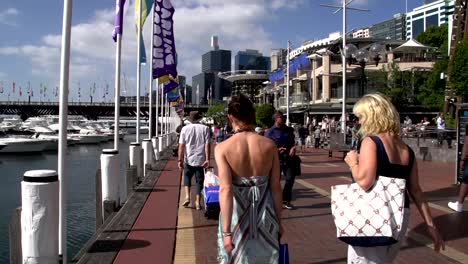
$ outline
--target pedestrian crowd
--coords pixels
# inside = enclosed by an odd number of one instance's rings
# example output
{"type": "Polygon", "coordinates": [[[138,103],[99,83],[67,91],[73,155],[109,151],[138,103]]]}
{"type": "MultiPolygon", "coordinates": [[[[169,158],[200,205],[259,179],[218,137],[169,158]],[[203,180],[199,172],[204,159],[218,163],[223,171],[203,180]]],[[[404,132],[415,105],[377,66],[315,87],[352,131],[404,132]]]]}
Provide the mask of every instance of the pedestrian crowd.
{"type": "MultiPolygon", "coordinates": [[[[413,129],[424,129],[430,124],[426,117],[417,126],[413,126],[411,119],[407,116],[401,129],[398,111],[387,98],[378,94],[369,94],[360,99],[353,108],[355,119],[351,121],[349,116],[339,118],[324,116],[319,123],[315,116],[305,125],[288,126],[285,114],[277,110],[273,117],[274,125],[269,128],[256,127],[255,109],[252,102],[244,95],[234,96],[230,99],[227,112],[228,124],[209,127],[200,123],[201,115],[197,112],[191,112],[188,118],[189,124],[180,128],[178,155],[178,166],[182,170],[186,195],[182,205],[189,208],[192,203],[191,184],[193,175],[196,180],[195,209],[202,210],[201,200],[205,170],[210,168],[211,142],[216,141],[214,152],[219,180],[219,205],[218,256],[220,263],[286,263],[279,260],[284,248],[280,243],[284,231],[281,215],[282,209],[293,210],[293,189],[296,177],[301,174],[301,160],[297,154],[305,152],[308,147],[318,148],[333,133],[342,132],[343,123],[351,141],[351,149],[344,160],[351,171],[354,184],[332,187],[332,211],[338,238],[348,244],[348,263],[392,263],[398,254],[408,228],[410,198],[422,216],[434,245],[434,250],[438,252],[445,247],[442,237],[432,218],[430,209],[420,186],[417,162],[413,151],[401,138],[413,129]],[[350,188],[359,189],[359,198],[365,202],[350,205],[334,191],[335,188],[351,192],[350,188]],[[372,209],[377,197],[387,197],[388,188],[397,188],[399,196],[392,196],[379,211],[372,209]],[[393,212],[390,204],[399,202],[398,213],[393,212]],[[377,222],[386,211],[391,211],[384,222],[377,222]],[[363,221],[360,226],[352,222],[360,217],[362,213],[363,221]],[[345,220],[347,228],[339,226],[345,220]],[[355,211],[353,215],[347,215],[350,210],[355,211]],[[285,180],[282,188],[280,178],[285,180]]],[[[462,204],[468,193],[468,168],[465,174],[458,201],[449,203],[449,207],[458,212],[462,211],[462,204]]],[[[440,134],[445,128],[444,115],[439,115],[436,121],[440,134]]],[[[468,160],[468,146],[462,152],[468,160]]],[[[464,162],[460,165],[465,168],[468,164],[464,162]]]]}

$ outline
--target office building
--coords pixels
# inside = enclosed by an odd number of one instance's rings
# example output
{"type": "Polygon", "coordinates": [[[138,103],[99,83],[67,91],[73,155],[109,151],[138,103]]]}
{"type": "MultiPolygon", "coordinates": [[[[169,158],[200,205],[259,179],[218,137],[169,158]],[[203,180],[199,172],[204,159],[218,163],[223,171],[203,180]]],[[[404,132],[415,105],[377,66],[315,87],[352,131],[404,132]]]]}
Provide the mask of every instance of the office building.
{"type": "Polygon", "coordinates": [[[369,38],[370,36],[370,32],[369,28],[362,28],[364,29],[360,29],[353,32],[352,35],[353,38],[369,38]]]}
{"type": "Polygon", "coordinates": [[[221,72],[231,71],[231,51],[229,50],[224,50],[218,49],[216,50],[212,50],[202,55],[202,72],[206,73],[210,73],[221,72]]]}
{"type": "Polygon", "coordinates": [[[192,77],[192,99],[191,103],[196,105],[201,104],[208,104],[209,96],[209,92],[210,86],[213,87],[214,83],[214,74],[212,73],[201,73],[192,77]]]}
{"type": "Polygon", "coordinates": [[[444,24],[449,24],[449,20],[451,16],[453,16],[455,9],[455,0],[439,0],[437,1],[425,1],[427,2],[431,2],[416,8],[406,14],[406,40],[415,39],[420,33],[424,31],[431,26],[440,26],[444,24]]]}
{"type": "Polygon", "coordinates": [[[379,23],[375,24],[370,27],[370,36],[375,39],[398,40],[406,40],[406,18],[405,14],[398,13],[400,14],[395,14],[393,18],[388,20],[383,21],[379,23]]]}
{"type": "Polygon", "coordinates": [[[236,54],[235,59],[235,71],[252,70],[261,70],[265,71],[270,70],[270,58],[265,56],[257,50],[252,50],[248,49],[245,51],[240,51],[236,54]]]}

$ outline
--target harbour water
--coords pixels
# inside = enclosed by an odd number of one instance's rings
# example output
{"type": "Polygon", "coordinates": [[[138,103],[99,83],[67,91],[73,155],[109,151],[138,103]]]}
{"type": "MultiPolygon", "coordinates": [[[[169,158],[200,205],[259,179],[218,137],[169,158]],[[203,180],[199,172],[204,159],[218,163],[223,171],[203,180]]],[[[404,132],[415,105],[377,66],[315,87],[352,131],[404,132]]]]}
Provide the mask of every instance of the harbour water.
{"type": "MultiPolygon", "coordinates": [[[[74,256],[92,235],[95,230],[95,178],[96,172],[100,165],[99,159],[102,149],[113,148],[113,141],[94,145],[83,145],[69,146],[67,156],[69,172],[68,179],[68,195],[67,199],[68,205],[67,219],[68,227],[68,251],[69,261],[74,256]]],[[[6,155],[0,155],[0,173],[2,182],[0,186],[0,238],[0,263],[9,263],[9,251],[8,228],[11,216],[15,208],[21,206],[21,182],[22,176],[26,170],[47,169],[57,169],[57,152],[43,152],[42,154],[20,155],[16,154],[6,155]]],[[[128,147],[130,142],[134,141],[134,135],[127,135],[124,141],[120,141],[120,148],[119,152],[122,159],[122,168],[126,166],[128,158],[128,147]]]]}

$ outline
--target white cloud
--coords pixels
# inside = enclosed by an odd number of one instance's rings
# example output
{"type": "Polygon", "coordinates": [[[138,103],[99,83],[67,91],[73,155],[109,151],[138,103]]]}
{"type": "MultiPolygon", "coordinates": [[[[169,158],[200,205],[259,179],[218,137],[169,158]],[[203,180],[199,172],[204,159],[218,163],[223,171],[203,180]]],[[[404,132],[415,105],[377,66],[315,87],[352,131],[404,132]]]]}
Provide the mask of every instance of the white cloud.
{"type": "Polygon", "coordinates": [[[8,8],[8,9],[1,11],[0,12],[0,24],[3,24],[11,26],[17,26],[16,19],[16,18],[19,14],[19,12],[17,9],[13,8],[8,8]]]}
{"type": "MultiPolygon", "coordinates": [[[[297,8],[306,0],[187,0],[185,1],[173,1],[176,9],[174,26],[176,41],[176,48],[179,55],[179,74],[187,76],[188,82],[191,83],[191,77],[201,72],[201,55],[210,50],[210,35],[219,35],[221,49],[232,49],[233,57],[238,50],[258,49],[267,56],[274,45],[271,35],[263,25],[274,17],[275,13],[285,8],[297,8]]],[[[83,82],[90,82],[103,77],[113,83],[114,77],[115,50],[116,46],[111,37],[113,27],[115,10],[110,8],[97,11],[92,17],[72,26],[71,59],[71,68],[70,73],[71,83],[83,82]]],[[[61,34],[48,34],[43,37],[38,44],[15,47],[0,47],[0,54],[7,55],[20,55],[28,57],[32,63],[31,72],[36,75],[47,76],[52,83],[58,83],[59,74],[61,34]]],[[[134,87],[134,82],[129,82],[136,77],[136,50],[137,44],[135,30],[133,1],[127,1],[124,17],[124,30],[122,46],[122,71],[126,73],[129,87],[134,87]]],[[[143,31],[148,58],[150,49],[150,18],[148,18],[143,31]]],[[[142,67],[142,83],[146,85],[146,79],[149,71],[148,67],[142,67]]]]}

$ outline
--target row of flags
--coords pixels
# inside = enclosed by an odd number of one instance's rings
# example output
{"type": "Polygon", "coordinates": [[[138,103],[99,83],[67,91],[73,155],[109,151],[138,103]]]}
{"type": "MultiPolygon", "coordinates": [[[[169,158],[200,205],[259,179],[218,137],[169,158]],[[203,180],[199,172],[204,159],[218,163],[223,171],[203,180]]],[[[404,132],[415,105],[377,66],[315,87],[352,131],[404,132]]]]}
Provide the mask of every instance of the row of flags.
{"type": "MultiPolygon", "coordinates": [[[[12,82],[11,85],[11,94],[15,94],[18,92],[18,96],[23,96],[23,86],[19,85],[18,86],[16,82],[12,82]]],[[[34,90],[31,85],[29,81],[27,84],[26,90],[26,94],[29,96],[34,97],[34,90]]],[[[46,94],[48,90],[47,86],[41,83],[39,87],[39,92],[41,96],[46,94]]],[[[2,94],[6,92],[5,88],[4,83],[3,81],[0,81],[0,94],[2,94]]],[[[56,87],[53,91],[56,97],[58,96],[58,87],[56,87]]]]}
{"type": "MultiPolygon", "coordinates": [[[[11,90],[8,94],[16,95],[17,93],[21,98],[24,94],[28,96],[34,97],[34,93],[35,89],[30,85],[32,84],[28,81],[26,87],[22,86],[16,82],[13,81],[11,84],[11,90]],[[23,88],[26,88],[24,92],[23,88]]],[[[44,97],[48,95],[52,95],[53,96],[58,97],[59,93],[59,87],[57,86],[51,90],[47,85],[40,83],[39,87],[39,91],[40,97],[44,97]]],[[[109,93],[109,85],[110,84],[106,83],[103,89],[98,89],[103,91],[102,96],[104,99],[109,93]]],[[[93,85],[89,87],[89,95],[95,96],[96,90],[96,83],[93,83],[93,85]]],[[[7,93],[5,86],[3,81],[0,81],[0,94],[7,93]]],[[[79,81],[78,84],[78,97],[81,98],[81,86],[79,81]]]]}
{"type": "MultiPolygon", "coordinates": [[[[168,100],[179,112],[183,112],[184,102],[180,93],[177,68],[177,55],[175,46],[174,29],[174,22],[173,18],[175,10],[170,0],[135,0],[135,23],[137,32],[142,29],[149,15],[154,15],[154,36],[150,36],[154,39],[152,62],[153,66],[152,73],[152,78],[157,79],[162,88],[161,91],[166,95],[168,100]]],[[[116,7],[115,27],[112,34],[114,41],[117,41],[117,37],[123,33],[123,19],[125,0],[118,0],[116,7]]],[[[141,51],[140,56],[142,64],[146,63],[146,57],[143,39],[140,34],[141,51]]]]}

